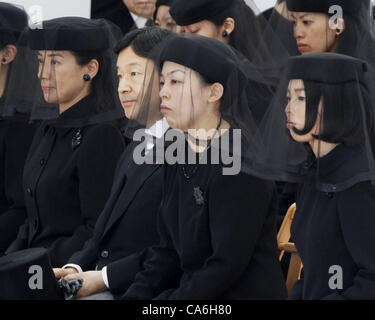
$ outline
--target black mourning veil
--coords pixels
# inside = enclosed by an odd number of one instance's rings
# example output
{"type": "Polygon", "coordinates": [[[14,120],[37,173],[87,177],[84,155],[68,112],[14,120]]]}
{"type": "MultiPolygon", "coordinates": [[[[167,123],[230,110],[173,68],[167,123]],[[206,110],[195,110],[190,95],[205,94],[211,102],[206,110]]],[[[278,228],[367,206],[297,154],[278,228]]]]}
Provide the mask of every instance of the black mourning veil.
{"type": "Polygon", "coordinates": [[[22,31],[27,27],[28,17],[23,8],[8,3],[0,2],[0,50],[14,50],[15,58],[10,62],[10,55],[1,62],[1,69],[7,69],[5,84],[0,100],[0,117],[12,117],[21,114],[29,114],[32,106],[30,103],[34,94],[28,89],[37,82],[36,72],[37,62],[32,56],[27,47],[27,34],[22,31]]]}
{"type": "Polygon", "coordinates": [[[65,119],[64,125],[84,125],[117,119],[123,117],[124,113],[117,95],[116,59],[113,49],[115,45],[117,33],[114,26],[103,19],[93,20],[77,17],[64,17],[45,21],[40,25],[32,26],[25,32],[29,37],[28,45],[33,58],[37,60],[36,75],[40,81],[29,86],[30,92],[34,93],[29,103],[32,107],[31,120],[52,120],[60,117],[60,106],[64,104],[67,98],[66,89],[71,81],[77,81],[77,89],[86,82],[90,83],[89,95],[82,98],[91,100],[92,106],[92,113],[75,119],[65,119]],[[80,67],[88,64],[92,60],[97,60],[99,67],[96,77],[85,79],[80,67]],[[75,67],[70,69],[66,66],[73,63],[75,67]]]}
{"type": "Polygon", "coordinates": [[[369,64],[362,60],[343,55],[330,53],[319,53],[290,58],[286,67],[277,92],[260,128],[263,150],[259,149],[254,160],[245,166],[245,170],[267,179],[298,183],[313,178],[318,189],[327,192],[336,192],[341,191],[361,181],[371,181],[375,179],[374,146],[374,93],[373,70],[369,64]]]}
{"type": "Polygon", "coordinates": [[[364,60],[374,66],[375,60],[374,22],[372,12],[370,0],[283,0],[277,2],[274,8],[267,13],[266,17],[268,22],[268,26],[277,33],[279,37],[292,55],[299,54],[305,54],[321,52],[330,52],[348,55],[364,60]],[[318,30],[319,34],[312,35],[311,28],[318,30]]]}
{"type": "MultiPolygon", "coordinates": [[[[142,100],[138,108],[134,110],[135,114],[131,118],[136,119],[136,123],[148,127],[151,119],[159,117],[164,118],[171,128],[165,139],[171,142],[177,140],[176,145],[185,145],[186,141],[203,150],[209,146],[213,150],[218,149],[223,150],[238,160],[240,171],[241,159],[247,149],[247,155],[252,154],[258,147],[259,140],[256,125],[249,107],[247,88],[247,77],[242,68],[241,62],[231,47],[219,41],[205,37],[188,35],[184,36],[174,35],[155,48],[153,53],[156,63],[150,64],[147,81],[142,100]],[[210,89],[215,82],[222,95],[218,100],[210,99],[210,89]],[[220,129],[225,120],[234,134],[229,138],[228,130],[220,129]],[[219,108],[215,109],[210,101],[217,101],[219,108]],[[215,144],[220,140],[221,145],[215,144]]],[[[177,148],[173,154],[163,150],[158,156],[165,157],[157,160],[173,164],[177,162],[182,163],[188,161],[183,150],[177,148]]],[[[216,89],[212,89],[213,96],[216,89]]]]}

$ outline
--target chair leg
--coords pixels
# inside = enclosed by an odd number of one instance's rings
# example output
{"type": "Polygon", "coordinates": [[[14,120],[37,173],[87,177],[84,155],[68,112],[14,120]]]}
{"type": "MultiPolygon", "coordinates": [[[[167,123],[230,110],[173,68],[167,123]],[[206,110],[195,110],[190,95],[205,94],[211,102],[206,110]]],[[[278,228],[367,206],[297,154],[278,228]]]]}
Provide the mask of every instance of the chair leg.
{"type": "Polygon", "coordinates": [[[291,255],[286,284],[288,292],[289,295],[296,281],[299,279],[302,266],[302,262],[298,254],[299,253],[292,252],[291,255]]]}

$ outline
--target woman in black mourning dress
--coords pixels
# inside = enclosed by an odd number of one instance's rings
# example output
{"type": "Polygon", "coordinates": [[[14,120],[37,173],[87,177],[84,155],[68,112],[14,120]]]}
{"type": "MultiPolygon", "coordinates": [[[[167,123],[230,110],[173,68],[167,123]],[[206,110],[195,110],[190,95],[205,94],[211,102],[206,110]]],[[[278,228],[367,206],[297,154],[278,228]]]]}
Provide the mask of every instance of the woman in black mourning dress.
{"type": "Polygon", "coordinates": [[[44,98],[34,100],[33,119],[44,119],[34,137],[25,165],[23,180],[23,188],[25,201],[24,208],[27,215],[26,222],[20,228],[17,239],[8,248],[7,253],[31,247],[43,247],[47,248],[53,266],[61,266],[75,252],[81,249],[85,241],[91,237],[98,216],[102,210],[109,195],[117,162],[124,149],[125,143],[120,130],[121,124],[125,119],[124,112],[117,97],[116,88],[115,62],[113,52],[114,39],[111,34],[111,27],[103,20],[92,20],[75,17],[64,17],[43,22],[43,29],[29,29],[31,39],[30,45],[37,55],[39,62],[38,75],[44,98]]]}

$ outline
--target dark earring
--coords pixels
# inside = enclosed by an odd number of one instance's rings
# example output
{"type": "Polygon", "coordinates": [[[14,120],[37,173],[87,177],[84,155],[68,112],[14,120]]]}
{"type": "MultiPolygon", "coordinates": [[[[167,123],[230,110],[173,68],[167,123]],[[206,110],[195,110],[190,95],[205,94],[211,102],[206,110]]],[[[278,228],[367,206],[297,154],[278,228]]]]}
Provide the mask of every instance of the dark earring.
{"type": "Polygon", "coordinates": [[[227,37],[228,35],[227,31],[225,29],[222,34],[223,37],[227,37]]]}
{"type": "Polygon", "coordinates": [[[337,36],[338,35],[339,35],[341,31],[341,29],[336,29],[337,36]]]}
{"type": "Polygon", "coordinates": [[[2,62],[5,63],[6,61],[6,59],[4,58],[2,58],[2,62]]]}
{"type": "Polygon", "coordinates": [[[91,76],[89,74],[85,74],[83,77],[83,80],[87,82],[91,80],[91,76]]]}

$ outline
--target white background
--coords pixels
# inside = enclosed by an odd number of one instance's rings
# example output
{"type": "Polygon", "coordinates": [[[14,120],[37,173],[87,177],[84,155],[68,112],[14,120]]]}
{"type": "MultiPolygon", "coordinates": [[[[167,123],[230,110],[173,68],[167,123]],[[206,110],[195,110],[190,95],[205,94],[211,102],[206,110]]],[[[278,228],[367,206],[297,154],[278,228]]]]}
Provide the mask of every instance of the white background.
{"type": "MultiPolygon", "coordinates": [[[[23,6],[30,15],[32,20],[38,20],[41,18],[45,20],[63,16],[80,16],[90,18],[90,10],[91,0],[4,0],[7,2],[23,6]],[[39,10],[35,10],[34,6],[38,6],[42,8],[42,12],[39,10]]],[[[254,8],[254,11],[259,11],[261,12],[273,6],[276,2],[276,0],[245,0],[248,4],[254,1],[258,10],[254,8]]]]}
{"type": "Polygon", "coordinates": [[[28,13],[30,17],[33,22],[42,20],[46,20],[59,17],[66,16],[79,16],[89,18],[90,14],[91,0],[5,0],[5,2],[23,6],[28,13]]]}

